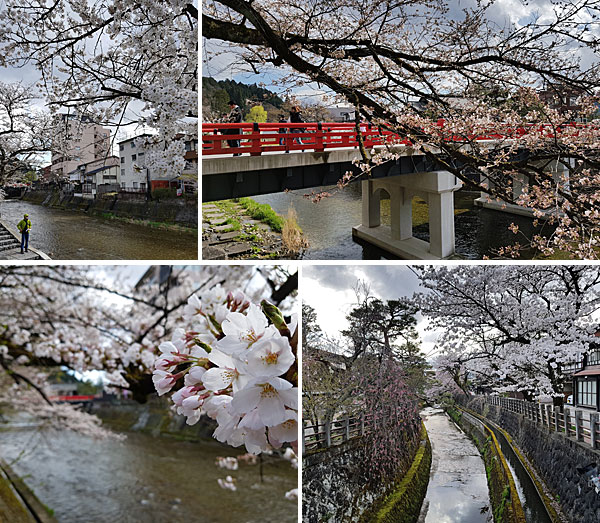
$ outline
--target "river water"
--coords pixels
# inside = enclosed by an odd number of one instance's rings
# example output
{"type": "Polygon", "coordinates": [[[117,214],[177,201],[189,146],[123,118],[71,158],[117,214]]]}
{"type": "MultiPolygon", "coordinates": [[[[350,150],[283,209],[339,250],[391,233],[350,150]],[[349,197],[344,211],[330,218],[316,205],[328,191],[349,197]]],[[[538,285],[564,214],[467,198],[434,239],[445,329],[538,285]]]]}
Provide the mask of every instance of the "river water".
{"type": "Polygon", "coordinates": [[[421,412],[422,417],[432,445],[432,458],[431,473],[428,488],[419,519],[419,523],[485,523],[492,520],[485,467],[480,454],[474,444],[445,414],[441,409],[428,408],[421,412]]]}
{"type": "MultiPolygon", "coordinates": [[[[298,223],[311,246],[305,254],[304,259],[338,259],[342,260],[363,259],[389,259],[390,255],[372,246],[362,246],[352,240],[352,227],[361,224],[361,185],[355,182],[339,192],[334,186],[322,188],[334,194],[316,203],[303,195],[309,191],[294,191],[252,197],[257,201],[269,204],[279,214],[286,216],[289,208],[293,206],[298,216],[298,223]]],[[[519,225],[519,229],[530,235],[533,229],[531,220],[524,217],[474,206],[473,202],[480,194],[458,191],[455,195],[455,208],[462,212],[455,216],[456,252],[459,257],[466,259],[481,259],[486,255],[494,258],[496,249],[513,243],[518,238],[507,227],[512,223],[519,225]]],[[[382,200],[382,224],[390,224],[389,200],[382,200]]],[[[428,242],[428,225],[416,226],[413,235],[428,242]]],[[[522,254],[525,260],[533,255],[529,251],[522,254]]]]}
{"type": "Polygon", "coordinates": [[[32,222],[30,241],[31,246],[43,251],[52,258],[59,260],[159,260],[164,259],[179,260],[198,259],[198,232],[165,230],[92,216],[76,211],[69,211],[41,206],[20,200],[7,200],[0,203],[0,216],[2,220],[14,226],[22,219],[24,213],[28,213],[32,222]]]}
{"type": "Polygon", "coordinates": [[[30,430],[0,432],[0,453],[7,462],[20,458],[11,465],[44,504],[54,510],[55,517],[61,522],[126,523],[130,522],[167,523],[291,523],[297,521],[297,502],[284,499],[285,492],[297,487],[297,473],[287,461],[267,457],[263,466],[264,480],[261,484],[258,465],[243,465],[235,472],[214,466],[216,456],[236,456],[244,450],[224,447],[215,442],[189,443],[130,432],[124,441],[98,440],[71,432],[41,431],[30,430]],[[228,475],[236,477],[238,490],[234,492],[219,488],[217,480],[228,475]]]}

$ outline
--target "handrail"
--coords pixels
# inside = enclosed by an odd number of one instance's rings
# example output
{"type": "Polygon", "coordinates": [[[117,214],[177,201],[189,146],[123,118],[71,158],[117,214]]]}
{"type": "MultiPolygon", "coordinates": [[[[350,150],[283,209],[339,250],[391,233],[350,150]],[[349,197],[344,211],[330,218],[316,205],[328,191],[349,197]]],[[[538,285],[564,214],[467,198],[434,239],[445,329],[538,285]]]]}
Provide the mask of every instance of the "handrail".
{"type": "MultiPolygon", "coordinates": [[[[267,152],[314,151],[318,152],[338,148],[358,148],[355,123],[322,122],[290,123],[210,123],[202,123],[202,156],[249,153],[253,157],[267,152]]],[[[532,125],[515,128],[487,129],[475,134],[443,136],[445,123],[441,118],[435,125],[445,141],[452,142],[482,141],[512,139],[518,139],[531,132],[539,132],[543,137],[551,138],[567,129],[574,128],[577,135],[578,129],[586,127],[598,128],[583,124],[568,123],[556,128],[548,125],[532,125]]],[[[361,123],[360,128],[365,147],[370,149],[376,146],[393,145],[410,146],[413,142],[390,131],[369,123],[361,123]]]]}
{"type": "Polygon", "coordinates": [[[398,423],[400,416],[400,412],[398,406],[394,406],[384,413],[378,415],[374,414],[362,414],[358,416],[351,416],[347,415],[342,418],[334,420],[330,420],[314,425],[303,424],[302,431],[302,444],[303,452],[319,449],[328,448],[340,445],[354,438],[358,438],[370,433],[374,430],[381,427],[384,420],[393,420],[398,423]]]}
{"type": "MultiPolygon", "coordinates": [[[[225,124],[202,123],[202,156],[225,154],[235,154],[248,153],[252,156],[260,156],[263,152],[316,151],[323,151],[338,148],[354,148],[358,146],[354,124],[321,122],[323,123],[231,123],[225,124]],[[240,141],[239,146],[228,146],[227,141],[240,141]]],[[[392,132],[383,130],[370,124],[363,124],[361,130],[365,146],[371,148],[377,145],[394,144],[410,144],[409,140],[402,140],[392,132]]]]}
{"type": "Polygon", "coordinates": [[[572,407],[564,406],[562,413],[560,407],[554,407],[549,404],[535,403],[519,399],[488,395],[483,398],[490,405],[497,406],[521,415],[537,424],[544,426],[567,437],[572,437],[577,441],[586,443],[593,449],[600,449],[600,422],[598,413],[586,411],[572,407]]]}

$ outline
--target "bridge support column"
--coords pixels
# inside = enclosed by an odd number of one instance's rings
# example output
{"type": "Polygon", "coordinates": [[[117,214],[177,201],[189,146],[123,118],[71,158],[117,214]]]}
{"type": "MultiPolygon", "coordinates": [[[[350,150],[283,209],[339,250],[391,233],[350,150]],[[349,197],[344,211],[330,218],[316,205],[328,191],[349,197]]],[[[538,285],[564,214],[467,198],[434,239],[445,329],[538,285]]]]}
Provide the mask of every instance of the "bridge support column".
{"type": "MultiPolygon", "coordinates": [[[[501,200],[493,198],[487,193],[482,192],[480,197],[474,201],[475,204],[482,207],[502,211],[507,213],[532,217],[535,215],[531,208],[513,204],[508,204],[501,200]]],[[[563,184],[567,190],[569,186],[569,166],[556,160],[554,160],[544,165],[544,171],[552,174],[552,176],[557,183],[563,184]]],[[[519,174],[512,177],[512,186],[513,200],[519,198],[528,184],[527,178],[523,174],[519,174]]],[[[494,187],[494,183],[489,180],[483,180],[484,184],[487,182],[490,189],[494,187]]]]}
{"type": "Polygon", "coordinates": [[[454,254],[455,240],[454,217],[454,200],[453,193],[462,186],[455,176],[446,171],[436,171],[410,174],[378,179],[370,179],[362,182],[362,225],[353,228],[353,236],[364,240],[405,259],[442,259],[454,254]],[[413,237],[412,230],[412,200],[414,196],[420,196],[429,204],[430,243],[413,237]],[[390,199],[391,223],[389,227],[381,225],[380,202],[382,194],[387,194],[390,199]]]}

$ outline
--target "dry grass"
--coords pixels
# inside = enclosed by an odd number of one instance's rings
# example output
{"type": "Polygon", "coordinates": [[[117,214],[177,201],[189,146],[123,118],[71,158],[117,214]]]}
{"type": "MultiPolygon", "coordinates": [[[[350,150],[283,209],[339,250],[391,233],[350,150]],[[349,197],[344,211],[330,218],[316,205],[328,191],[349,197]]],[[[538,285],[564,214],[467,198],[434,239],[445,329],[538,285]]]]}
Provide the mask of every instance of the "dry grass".
{"type": "Polygon", "coordinates": [[[304,249],[308,248],[308,242],[304,237],[302,231],[297,222],[297,214],[294,208],[290,206],[282,230],[282,244],[289,254],[297,255],[304,249]]]}

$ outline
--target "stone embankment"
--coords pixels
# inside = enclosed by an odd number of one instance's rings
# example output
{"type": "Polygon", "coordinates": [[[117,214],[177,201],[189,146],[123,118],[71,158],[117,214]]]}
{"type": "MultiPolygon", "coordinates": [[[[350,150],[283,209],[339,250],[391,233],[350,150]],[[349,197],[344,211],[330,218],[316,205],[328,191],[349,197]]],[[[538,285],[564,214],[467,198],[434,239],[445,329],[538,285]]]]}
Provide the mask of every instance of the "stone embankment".
{"type": "Polygon", "coordinates": [[[101,418],[106,425],[116,431],[125,431],[140,432],[157,436],[164,436],[186,441],[197,441],[212,439],[212,434],[216,427],[216,423],[208,417],[203,417],[200,422],[192,426],[186,424],[185,416],[175,415],[170,411],[168,403],[162,398],[156,398],[144,404],[140,404],[134,401],[110,402],[99,402],[93,404],[91,412],[101,418]]]}
{"type": "Polygon", "coordinates": [[[465,406],[495,423],[507,432],[516,446],[533,467],[550,491],[550,496],[559,503],[562,510],[570,520],[580,523],[597,523],[600,519],[600,495],[590,483],[584,472],[589,464],[600,465],[600,452],[561,433],[536,424],[522,415],[510,411],[501,407],[487,404],[484,398],[462,398],[465,406]]]}
{"type": "Polygon", "coordinates": [[[0,521],[14,523],[58,523],[52,514],[52,511],[42,504],[36,496],[12,470],[6,462],[0,458],[0,521]]]}
{"type": "Polygon", "coordinates": [[[405,522],[416,521],[427,487],[431,457],[431,446],[424,427],[421,434],[416,440],[402,443],[411,446],[410,461],[403,465],[395,482],[390,484],[366,485],[364,475],[361,471],[365,458],[365,453],[370,450],[365,448],[361,437],[354,438],[339,445],[307,452],[303,457],[303,523],[338,522],[405,522]]]}
{"type": "Polygon", "coordinates": [[[253,219],[242,205],[228,202],[229,205],[204,204],[202,208],[203,213],[202,242],[203,259],[214,260],[223,259],[278,259],[286,256],[282,241],[281,233],[274,231],[269,224],[257,219],[253,219]]]}
{"type": "Polygon", "coordinates": [[[193,228],[198,228],[198,214],[197,201],[193,198],[168,198],[163,200],[159,199],[148,201],[139,196],[127,197],[116,195],[108,197],[95,199],[85,198],[63,193],[59,191],[39,190],[31,190],[24,193],[23,200],[36,204],[68,210],[80,211],[100,217],[142,221],[143,222],[157,222],[165,224],[193,228]]]}

